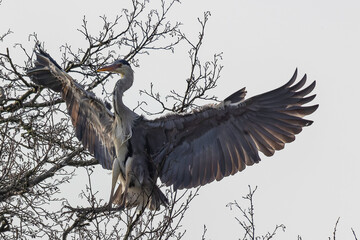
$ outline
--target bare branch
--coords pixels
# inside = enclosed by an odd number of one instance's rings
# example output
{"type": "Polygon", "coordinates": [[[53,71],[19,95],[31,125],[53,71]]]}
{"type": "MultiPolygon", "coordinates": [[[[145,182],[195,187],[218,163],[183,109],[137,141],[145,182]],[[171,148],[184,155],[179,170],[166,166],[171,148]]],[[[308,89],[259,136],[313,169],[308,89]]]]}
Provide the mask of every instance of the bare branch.
{"type": "MultiPolygon", "coordinates": [[[[341,217],[339,217],[336,222],[334,227],[332,240],[336,240],[336,236],[337,226],[339,222],[340,218],[341,217]]],[[[331,240],[330,236],[329,239],[330,240],[331,240]]]]}
{"type": "Polygon", "coordinates": [[[268,240],[273,238],[279,230],[285,231],[285,227],[283,224],[277,225],[275,227],[273,231],[272,232],[268,232],[264,235],[259,235],[255,234],[255,219],[254,204],[253,199],[254,201],[254,195],[257,189],[257,185],[253,191],[250,185],[249,188],[249,192],[246,196],[242,197],[249,202],[249,207],[245,209],[240,206],[237,201],[232,202],[226,205],[232,210],[234,208],[240,211],[242,216],[242,219],[237,217],[235,217],[236,220],[240,225],[244,231],[244,234],[242,238],[244,240],[252,239],[251,240],[259,239],[268,240]]]}
{"type": "Polygon", "coordinates": [[[166,111],[178,113],[186,112],[199,106],[195,103],[200,100],[216,102],[217,98],[214,96],[209,96],[208,92],[216,87],[217,80],[220,78],[220,74],[223,67],[218,63],[222,58],[221,54],[214,54],[213,59],[202,64],[199,55],[205,34],[205,30],[210,14],[209,12],[205,12],[203,19],[204,20],[198,19],[201,29],[196,43],[193,43],[185,34],[180,31],[177,32],[181,39],[185,40],[190,46],[189,55],[191,65],[190,66],[190,72],[189,77],[186,81],[186,89],[184,93],[178,93],[177,91],[173,90],[163,98],[161,97],[159,92],[155,91],[153,83],[150,86],[150,91],[146,90],[141,90],[140,93],[149,97],[160,105],[160,111],[152,113],[143,108],[141,108],[146,114],[151,115],[160,114],[166,111]],[[169,105],[168,102],[172,102],[169,105]]]}
{"type": "Polygon", "coordinates": [[[355,240],[359,240],[358,239],[354,230],[353,229],[352,227],[351,229],[355,240]]]}

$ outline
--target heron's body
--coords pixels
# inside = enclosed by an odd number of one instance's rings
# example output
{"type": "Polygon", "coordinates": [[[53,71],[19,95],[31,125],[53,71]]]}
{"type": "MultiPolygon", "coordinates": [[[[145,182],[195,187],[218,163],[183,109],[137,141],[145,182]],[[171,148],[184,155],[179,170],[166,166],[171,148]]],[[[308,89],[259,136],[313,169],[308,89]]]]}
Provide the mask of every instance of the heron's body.
{"type": "MultiPolygon", "coordinates": [[[[167,204],[167,199],[161,192],[156,185],[156,178],[150,178],[149,169],[147,168],[146,157],[140,152],[133,153],[133,151],[138,149],[137,147],[133,148],[131,141],[133,134],[133,128],[136,120],[140,117],[123,104],[122,99],[123,94],[127,89],[131,87],[133,80],[133,72],[131,68],[127,68],[122,74],[122,78],[118,80],[115,86],[113,103],[115,112],[115,120],[113,124],[113,140],[117,157],[113,163],[112,172],[112,186],[110,196],[110,202],[114,202],[119,205],[123,204],[128,207],[135,206],[149,206],[150,209],[155,209],[159,208],[160,204],[167,204]],[[158,200],[150,202],[152,198],[148,198],[154,193],[161,194],[157,196],[158,200]],[[118,189],[114,192],[117,179],[120,183],[118,189]],[[151,185],[153,189],[146,187],[151,185]]],[[[134,144],[139,145],[140,141],[134,144]]]]}
{"type": "Polygon", "coordinates": [[[269,92],[245,99],[246,92],[244,88],[231,95],[219,104],[205,107],[188,114],[174,114],[152,120],[148,120],[136,114],[124,105],[122,101],[123,93],[133,84],[133,72],[128,62],[120,59],[113,64],[98,70],[120,73],[122,77],[116,84],[114,91],[114,114],[97,98],[74,81],[68,74],[63,71],[49,55],[41,51],[37,56],[34,68],[27,72],[35,83],[61,93],[65,101],[75,129],[77,137],[104,168],[112,170],[112,187],[109,202],[130,207],[139,206],[154,209],[167,204],[167,199],[156,185],[158,177],[167,186],[172,185],[176,189],[197,187],[236,173],[251,165],[260,161],[259,151],[270,157],[275,151],[284,148],[285,143],[292,142],[303,127],[311,125],[312,121],[302,118],[316,111],[318,105],[302,106],[314,99],[315,95],[307,96],[315,88],[315,82],[304,88],[306,75],[295,85],[296,74],[284,85],[269,92]],[[115,191],[115,186],[117,181],[121,182],[115,191]]]}

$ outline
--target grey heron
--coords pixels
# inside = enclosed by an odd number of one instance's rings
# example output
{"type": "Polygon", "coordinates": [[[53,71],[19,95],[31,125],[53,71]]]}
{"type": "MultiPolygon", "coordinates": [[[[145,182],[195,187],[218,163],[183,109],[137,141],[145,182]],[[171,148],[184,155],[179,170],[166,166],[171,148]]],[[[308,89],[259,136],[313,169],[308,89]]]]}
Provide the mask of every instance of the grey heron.
{"type": "Polygon", "coordinates": [[[60,93],[65,102],[75,130],[76,136],[105,169],[112,170],[112,183],[109,204],[113,203],[128,207],[143,206],[153,210],[159,209],[160,205],[167,205],[168,200],[156,184],[158,178],[167,186],[173,185],[174,190],[201,186],[234,174],[260,161],[259,151],[268,156],[272,156],[276,150],[283,149],[285,144],[294,141],[295,135],[301,132],[303,127],[311,125],[313,121],[302,118],[316,111],[319,105],[302,106],[312,101],[316,95],[309,95],[315,87],[315,81],[305,87],[306,75],[296,84],[297,70],[286,84],[274,90],[246,99],[245,87],[229,96],[219,104],[210,105],[186,114],[172,114],[151,120],[137,114],[124,105],[122,99],[124,92],[132,86],[135,74],[126,60],[118,60],[108,66],[98,69],[98,71],[106,71],[121,74],[121,78],[116,83],[113,94],[114,114],[92,93],[87,91],[68,74],[45,52],[38,51],[35,66],[26,73],[35,83],[60,93]],[[115,192],[116,182],[121,182],[115,192]]]}

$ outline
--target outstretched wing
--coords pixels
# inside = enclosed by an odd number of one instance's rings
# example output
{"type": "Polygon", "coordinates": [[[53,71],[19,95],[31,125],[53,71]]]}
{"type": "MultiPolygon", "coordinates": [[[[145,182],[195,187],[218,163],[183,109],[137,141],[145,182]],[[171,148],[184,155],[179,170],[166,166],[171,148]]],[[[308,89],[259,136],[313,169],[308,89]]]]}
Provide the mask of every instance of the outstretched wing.
{"type": "Polygon", "coordinates": [[[51,89],[57,92],[61,92],[62,98],[65,100],[69,114],[76,131],[76,136],[82,143],[96,158],[105,169],[112,169],[112,162],[115,157],[115,151],[111,135],[113,126],[114,118],[113,114],[107,109],[103,102],[96,98],[93,93],[87,91],[70,76],[65,72],[61,68],[47,53],[40,51],[40,53],[36,53],[37,57],[34,68],[30,69],[27,74],[34,83],[51,89]]]}
{"type": "Polygon", "coordinates": [[[306,79],[306,74],[298,83],[294,84],[297,74],[297,70],[290,81],[278,89],[244,100],[246,91],[242,89],[227,98],[217,107],[208,107],[188,115],[172,115],[143,123],[146,133],[148,149],[153,156],[154,165],[158,168],[161,181],[168,185],[174,185],[174,189],[197,187],[236,173],[243,170],[247,166],[260,162],[259,150],[267,156],[273,155],[275,151],[284,148],[285,143],[294,141],[295,135],[301,132],[302,127],[311,125],[312,121],[302,118],[312,113],[317,109],[319,105],[307,106],[301,106],[315,99],[315,95],[305,97],[315,88],[315,82],[303,89],[306,79]]]}

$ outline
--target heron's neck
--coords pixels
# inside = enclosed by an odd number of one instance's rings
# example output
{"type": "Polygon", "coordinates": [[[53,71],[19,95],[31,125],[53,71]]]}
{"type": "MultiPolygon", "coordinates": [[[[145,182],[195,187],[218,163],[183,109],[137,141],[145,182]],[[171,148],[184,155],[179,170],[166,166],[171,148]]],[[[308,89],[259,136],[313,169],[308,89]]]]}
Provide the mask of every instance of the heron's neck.
{"type": "Polygon", "coordinates": [[[131,72],[131,75],[127,74],[121,79],[117,81],[116,85],[114,89],[114,109],[115,113],[116,133],[115,135],[116,139],[120,140],[121,144],[127,141],[132,135],[132,126],[134,121],[138,116],[124,104],[122,98],[125,91],[131,87],[133,80],[133,75],[131,72]]]}
{"type": "Polygon", "coordinates": [[[115,86],[114,91],[114,100],[113,98],[114,104],[114,108],[116,115],[124,115],[129,114],[129,111],[132,112],[129,108],[124,105],[123,102],[122,98],[125,91],[127,90],[132,86],[133,82],[133,72],[131,71],[127,71],[120,80],[118,80],[115,86]]]}

